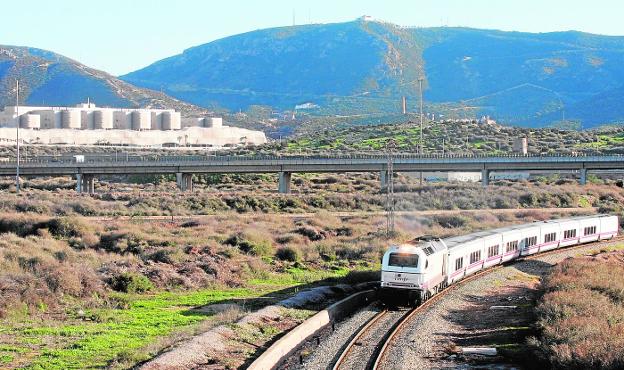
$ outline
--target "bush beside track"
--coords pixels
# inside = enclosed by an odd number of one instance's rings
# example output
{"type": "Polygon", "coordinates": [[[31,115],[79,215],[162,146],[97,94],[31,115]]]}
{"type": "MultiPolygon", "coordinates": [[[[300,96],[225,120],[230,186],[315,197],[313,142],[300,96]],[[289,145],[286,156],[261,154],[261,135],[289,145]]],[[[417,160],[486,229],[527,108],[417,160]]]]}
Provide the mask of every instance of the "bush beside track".
{"type": "Polygon", "coordinates": [[[543,283],[544,294],[537,308],[538,324],[541,334],[536,344],[555,368],[582,369],[590,368],[613,369],[624,369],[624,278],[624,251],[616,251],[589,257],[582,257],[569,259],[557,265],[543,283]]]}

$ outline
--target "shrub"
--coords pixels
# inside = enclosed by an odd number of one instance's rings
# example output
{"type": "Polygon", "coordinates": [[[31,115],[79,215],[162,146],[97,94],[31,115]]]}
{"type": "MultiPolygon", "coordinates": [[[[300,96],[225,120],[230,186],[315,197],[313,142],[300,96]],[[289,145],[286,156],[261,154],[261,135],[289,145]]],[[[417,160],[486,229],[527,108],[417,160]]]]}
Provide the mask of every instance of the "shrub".
{"type": "Polygon", "coordinates": [[[113,290],[121,292],[130,293],[141,293],[149,291],[153,289],[153,285],[149,279],[143,275],[136,273],[129,272],[125,272],[114,276],[110,279],[109,284],[113,290]]]}
{"type": "Polygon", "coordinates": [[[175,263],[172,257],[173,252],[171,250],[165,249],[160,249],[153,253],[148,256],[147,258],[155,262],[159,262],[164,263],[171,264],[175,263]]]}
{"type": "Polygon", "coordinates": [[[538,316],[538,324],[541,330],[539,347],[556,368],[587,368],[620,369],[624,367],[624,341],[621,336],[624,331],[624,305],[624,281],[613,278],[624,274],[623,252],[617,252],[604,257],[568,259],[556,266],[544,282],[545,293],[536,309],[538,316]]]}
{"type": "Polygon", "coordinates": [[[87,234],[91,232],[90,227],[81,219],[73,217],[61,217],[57,218],[54,218],[47,222],[47,226],[49,230],[52,235],[58,238],[63,238],[82,237],[87,234]]]}
{"type": "Polygon", "coordinates": [[[224,244],[236,247],[243,252],[246,253],[257,256],[270,256],[273,252],[273,247],[270,241],[256,237],[255,238],[243,233],[237,233],[232,235],[224,241],[224,244]]]}
{"type": "Polygon", "coordinates": [[[296,248],[292,246],[286,246],[278,249],[275,255],[277,259],[284,261],[296,262],[300,260],[300,251],[296,248]]]}
{"type": "Polygon", "coordinates": [[[457,228],[462,227],[466,225],[468,221],[464,216],[458,215],[439,215],[434,217],[435,222],[441,226],[445,228],[457,228]]]}
{"type": "Polygon", "coordinates": [[[308,239],[312,241],[316,241],[321,240],[326,238],[327,234],[324,230],[319,230],[311,226],[304,225],[296,229],[294,232],[304,236],[308,238],[308,239]]]}

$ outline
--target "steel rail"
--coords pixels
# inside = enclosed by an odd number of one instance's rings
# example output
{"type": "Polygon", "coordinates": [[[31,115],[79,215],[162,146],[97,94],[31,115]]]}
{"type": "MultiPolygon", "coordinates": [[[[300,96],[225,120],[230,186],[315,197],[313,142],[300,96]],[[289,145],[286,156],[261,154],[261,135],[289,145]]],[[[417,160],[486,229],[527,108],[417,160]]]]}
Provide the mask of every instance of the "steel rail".
{"type": "MultiPolygon", "coordinates": [[[[505,263],[490,267],[475,274],[465,278],[451,285],[438,293],[417,307],[413,309],[399,321],[386,338],[383,345],[375,358],[372,368],[374,370],[380,369],[390,347],[391,343],[415,316],[424,311],[435,302],[439,300],[450,292],[471,281],[483,276],[490,274],[507,265],[505,263]]],[[[588,243],[574,245],[521,257],[513,260],[512,264],[527,260],[532,260],[537,258],[582,248],[607,241],[611,242],[614,241],[623,240],[624,236],[617,236],[607,240],[601,240],[588,243]]]]}

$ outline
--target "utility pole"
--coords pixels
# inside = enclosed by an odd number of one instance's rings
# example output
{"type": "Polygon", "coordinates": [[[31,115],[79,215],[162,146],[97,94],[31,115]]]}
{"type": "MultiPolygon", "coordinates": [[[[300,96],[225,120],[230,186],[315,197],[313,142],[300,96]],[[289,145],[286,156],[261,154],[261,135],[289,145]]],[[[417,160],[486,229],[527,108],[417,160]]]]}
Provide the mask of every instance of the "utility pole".
{"type": "Polygon", "coordinates": [[[394,197],[394,182],[393,159],[393,152],[396,147],[396,142],[391,138],[386,145],[387,154],[388,158],[387,167],[387,179],[388,183],[386,189],[386,200],[387,222],[387,238],[389,239],[393,236],[395,232],[394,211],[395,202],[394,197]]]}
{"type": "Polygon", "coordinates": [[[17,122],[16,137],[17,151],[16,174],[16,192],[19,193],[20,191],[20,134],[19,136],[20,131],[20,127],[19,104],[19,80],[16,80],[16,110],[17,122]]]}
{"type": "MultiPolygon", "coordinates": [[[[421,157],[422,157],[424,153],[423,138],[423,98],[422,85],[423,79],[421,76],[418,81],[419,82],[420,100],[420,150],[419,150],[421,157]]],[[[420,175],[420,184],[422,187],[423,183],[423,173],[421,170],[420,175]]]]}

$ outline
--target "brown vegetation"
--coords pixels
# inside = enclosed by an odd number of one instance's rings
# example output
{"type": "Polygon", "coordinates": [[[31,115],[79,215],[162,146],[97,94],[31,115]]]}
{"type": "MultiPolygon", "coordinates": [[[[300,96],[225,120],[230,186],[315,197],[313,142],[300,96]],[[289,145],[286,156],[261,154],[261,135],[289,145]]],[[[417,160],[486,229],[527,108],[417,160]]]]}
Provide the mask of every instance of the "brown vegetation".
{"type": "Polygon", "coordinates": [[[545,293],[537,309],[541,336],[537,344],[555,367],[581,369],[591,368],[612,369],[620,369],[624,367],[624,279],[624,251],[610,253],[601,257],[568,259],[557,266],[544,282],[545,293]]]}

